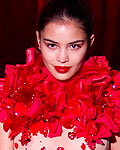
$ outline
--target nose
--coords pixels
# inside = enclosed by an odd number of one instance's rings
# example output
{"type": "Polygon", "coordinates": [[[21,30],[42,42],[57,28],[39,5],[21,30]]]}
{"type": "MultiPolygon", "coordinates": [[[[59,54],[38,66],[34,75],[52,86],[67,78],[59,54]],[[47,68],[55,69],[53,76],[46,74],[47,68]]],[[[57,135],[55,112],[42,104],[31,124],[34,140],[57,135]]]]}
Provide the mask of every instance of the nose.
{"type": "Polygon", "coordinates": [[[68,50],[66,49],[60,49],[57,57],[57,61],[63,63],[68,62],[69,61],[68,50]]]}

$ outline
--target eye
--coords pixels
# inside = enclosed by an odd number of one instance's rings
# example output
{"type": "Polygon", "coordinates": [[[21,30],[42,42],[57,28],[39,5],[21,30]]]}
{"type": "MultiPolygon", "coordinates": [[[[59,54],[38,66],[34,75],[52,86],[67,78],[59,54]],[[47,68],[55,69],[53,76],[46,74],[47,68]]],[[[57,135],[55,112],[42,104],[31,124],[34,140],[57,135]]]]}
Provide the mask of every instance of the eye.
{"type": "Polygon", "coordinates": [[[74,49],[78,49],[82,46],[78,44],[73,44],[69,46],[71,47],[69,48],[74,49]]]}
{"type": "Polygon", "coordinates": [[[46,47],[52,48],[50,49],[55,49],[57,47],[56,44],[50,43],[46,45],[48,46],[46,47]]]}

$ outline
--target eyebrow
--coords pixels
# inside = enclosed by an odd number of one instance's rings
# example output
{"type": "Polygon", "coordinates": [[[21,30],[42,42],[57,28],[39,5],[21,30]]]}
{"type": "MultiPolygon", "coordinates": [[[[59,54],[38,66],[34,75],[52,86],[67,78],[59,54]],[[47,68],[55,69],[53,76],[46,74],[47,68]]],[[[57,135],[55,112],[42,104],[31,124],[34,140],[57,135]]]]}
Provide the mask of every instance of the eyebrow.
{"type": "Polygon", "coordinates": [[[42,39],[45,41],[51,42],[57,44],[59,42],[52,41],[54,40],[46,39],[42,39]]]}
{"type": "Polygon", "coordinates": [[[71,42],[68,44],[73,44],[81,42],[82,43],[85,41],[83,40],[78,40],[71,42]]]}
{"type": "MultiPolygon", "coordinates": [[[[85,41],[83,40],[78,40],[74,41],[67,44],[74,44],[79,42],[83,43],[85,41]]],[[[45,41],[51,42],[57,44],[59,43],[49,39],[42,39],[45,41]]]]}

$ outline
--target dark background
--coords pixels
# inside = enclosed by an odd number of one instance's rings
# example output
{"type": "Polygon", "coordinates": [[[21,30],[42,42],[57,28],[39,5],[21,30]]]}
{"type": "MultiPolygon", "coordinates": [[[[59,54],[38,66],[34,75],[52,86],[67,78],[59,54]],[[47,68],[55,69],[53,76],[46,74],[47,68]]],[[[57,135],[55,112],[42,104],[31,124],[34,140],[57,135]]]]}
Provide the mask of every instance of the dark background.
{"type": "MultiPolygon", "coordinates": [[[[5,64],[21,64],[25,63],[25,52],[27,48],[36,46],[35,45],[36,37],[35,38],[35,33],[37,25],[38,15],[40,11],[41,6],[45,0],[1,0],[0,3],[0,76],[3,77],[4,75],[4,70],[5,64]]],[[[90,0],[91,6],[95,13],[95,19],[94,30],[95,36],[96,38],[92,49],[93,53],[92,55],[105,55],[109,61],[110,66],[114,69],[120,70],[120,54],[119,50],[120,38],[120,0],[90,0]]]]}

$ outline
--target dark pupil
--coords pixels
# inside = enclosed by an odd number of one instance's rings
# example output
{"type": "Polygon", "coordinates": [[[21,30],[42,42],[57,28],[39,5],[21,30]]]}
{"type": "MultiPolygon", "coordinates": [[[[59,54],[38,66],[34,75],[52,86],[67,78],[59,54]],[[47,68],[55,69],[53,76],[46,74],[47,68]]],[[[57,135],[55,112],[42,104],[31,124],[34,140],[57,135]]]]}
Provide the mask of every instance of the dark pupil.
{"type": "Polygon", "coordinates": [[[74,48],[77,46],[75,44],[71,46],[74,48]]]}
{"type": "Polygon", "coordinates": [[[55,45],[56,44],[51,44],[51,47],[54,47],[55,45]]]}

